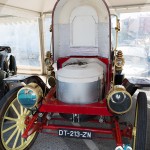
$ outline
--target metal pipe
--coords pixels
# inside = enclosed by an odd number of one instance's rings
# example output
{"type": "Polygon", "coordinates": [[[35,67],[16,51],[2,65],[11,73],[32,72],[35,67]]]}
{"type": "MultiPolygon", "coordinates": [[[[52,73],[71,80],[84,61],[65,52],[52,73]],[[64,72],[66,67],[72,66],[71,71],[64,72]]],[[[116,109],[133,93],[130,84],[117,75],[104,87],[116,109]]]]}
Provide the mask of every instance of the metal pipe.
{"type": "Polygon", "coordinates": [[[116,142],[117,146],[123,146],[123,144],[121,132],[118,120],[116,119],[114,119],[115,129],[115,134],[116,142]]]}

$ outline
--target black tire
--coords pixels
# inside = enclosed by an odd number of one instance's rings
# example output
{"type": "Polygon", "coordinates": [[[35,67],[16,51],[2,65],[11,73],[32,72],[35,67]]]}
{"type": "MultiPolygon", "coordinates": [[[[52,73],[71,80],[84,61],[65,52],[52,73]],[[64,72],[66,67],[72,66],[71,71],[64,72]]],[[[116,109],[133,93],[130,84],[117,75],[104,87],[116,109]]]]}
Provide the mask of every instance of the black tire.
{"type": "Polygon", "coordinates": [[[8,71],[8,63],[6,59],[5,61],[5,56],[4,55],[0,55],[0,66],[1,70],[2,70],[6,72],[8,71]]]}
{"type": "Polygon", "coordinates": [[[147,125],[147,97],[145,93],[144,92],[140,92],[138,95],[137,100],[138,110],[137,117],[137,121],[136,126],[137,124],[136,131],[136,135],[135,146],[135,150],[145,150],[146,145],[146,141],[147,125]]]}
{"type": "Polygon", "coordinates": [[[0,141],[0,150],[8,150],[6,149],[16,150],[20,149],[21,150],[28,150],[33,144],[37,137],[38,133],[34,133],[25,141],[22,137],[21,139],[21,134],[22,134],[25,128],[24,120],[20,125],[20,120],[19,118],[23,117],[23,115],[27,116],[27,109],[26,111],[23,107],[21,110],[21,106],[16,99],[17,92],[18,92],[21,87],[22,86],[18,87],[17,87],[10,91],[4,96],[0,102],[0,141]],[[16,111],[21,115],[19,117],[16,112],[16,111]],[[12,134],[13,136],[10,141],[9,139],[11,136],[12,134]],[[15,111],[14,107],[14,105],[16,109],[15,111]],[[11,127],[14,126],[13,128],[11,127]],[[14,132],[14,136],[13,134],[14,132]],[[16,141],[18,142],[15,142],[16,141]]]}
{"type": "Polygon", "coordinates": [[[17,73],[16,59],[15,58],[13,55],[10,55],[10,60],[9,69],[12,73],[12,75],[16,75],[17,73]]]}
{"type": "Polygon", "coordinates": [[[0,101],[1,99],[4,95],[5,93],[5,89],[4,91],[5,88],[3,79],[5,79],[7,74],[6,73],[5,71],[1,70],[0,71],[0,101]]]}
{"type": "Polygon", "coordinates": [[[3,83],[3,79],[7,78],[6,77],[6,72],[2,70],[0,70],[0,87],[3,83]]]}
{"type": "Polygon", "coordinates": [[[0,69],[3,70],[3,61],[4,57],[1,53],[0,55],[0,69]]]}
{"type": "Polygon", "coordinates": [[[8,67],[9,69],[8,64],[8,63],[9,62],[5,61],[3,63],[3,70],[6,72],[8,72],[8,67]]]}

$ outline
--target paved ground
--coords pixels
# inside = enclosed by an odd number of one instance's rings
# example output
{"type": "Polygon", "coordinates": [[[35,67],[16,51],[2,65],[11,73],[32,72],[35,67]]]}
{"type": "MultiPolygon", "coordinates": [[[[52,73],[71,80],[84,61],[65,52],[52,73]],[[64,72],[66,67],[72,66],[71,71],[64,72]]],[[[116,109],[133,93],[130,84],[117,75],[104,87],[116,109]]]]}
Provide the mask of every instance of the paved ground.
{"type": "MultiPolygon", "coordinates": [[[[85,140],[69,138],[62,138],[55,136],[47,134],[39,134],[38,138],[37,139],[31,149],[32,150],[114,150],[115,148],[115,142],[111,140],[98,139],[92,140],[85,140]]],[[[148,96],[148,123],[147,140],[147,146],[146,150],[150,150],[150,121],[149,123],[150,117],[150,93],[148,89],[146,92],[148,96]]],[[[130,117],[131,122],[134,120],[132,116],[133,113],[131,113],[135,111],[134,110],[130,112],[131,116],[130,114],[131,119],[130,117]]],[[[136,98],[136,94],[135,93],[134,99],[136,98]]]]}

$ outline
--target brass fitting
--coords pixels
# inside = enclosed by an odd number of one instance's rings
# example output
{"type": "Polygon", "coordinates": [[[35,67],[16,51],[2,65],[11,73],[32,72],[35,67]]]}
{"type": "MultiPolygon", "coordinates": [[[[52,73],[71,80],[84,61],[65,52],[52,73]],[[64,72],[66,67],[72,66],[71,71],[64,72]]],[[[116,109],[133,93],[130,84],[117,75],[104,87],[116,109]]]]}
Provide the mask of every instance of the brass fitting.
{"type": "Polygon", "coordinates": [[[124,64],[124,60],[122,51],[120,49],[117,53],[115,63],[115,69],[117,73],[118,73],[122,72],[124,64]]]}
{"type": "Polygon", "coordinates": [[[117,27],[115,28],[118,33],[120,30],[120,21],[121,20],[117,19],[117,27]]]}
{"type": "Polygon", "coordinates": [[[46,54],[46,58],[52,58],[52,55],[50,51],[47,51],[46,54]]]}
{"type": "Polygon", "coordinates": [[[117,54],[117,57],[118,59],[122,59],[123,58],[123,54],[121,50],[119,50],[117,54]]]}
{"type": "Polygon", "coordinates": [[[47,69],[47,78],[48,82],[51,87],[54,87],[56,83],[55,80],[55,74],[54,70],[53,65],[52,55],[50,51],[47,51],[46,54],[45,62],[47,69]]]}
{"type": "Polygon", "coordinates": [[[50,70],[48,68],[54,68],[52,66],[53,64],[52,55],[50,51],[48,51],[46,52],[45,63],[46,67],[47,66],[47,70],[50,70]]]}

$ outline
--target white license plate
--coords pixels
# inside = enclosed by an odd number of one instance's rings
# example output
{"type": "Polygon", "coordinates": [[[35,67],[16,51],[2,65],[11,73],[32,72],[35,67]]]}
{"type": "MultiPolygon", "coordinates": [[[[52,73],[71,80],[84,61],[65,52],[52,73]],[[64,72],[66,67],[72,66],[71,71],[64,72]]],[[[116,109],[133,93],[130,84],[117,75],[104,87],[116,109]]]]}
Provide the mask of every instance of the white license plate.
{"type": "Polygon", "coordinates": [[[61,129],[58,130],[58,135],[62,137],[69,137],[76,138],[91,139],[92,137],[92,132],[91,131],[87,131],[75,130],[61,129]]]}

